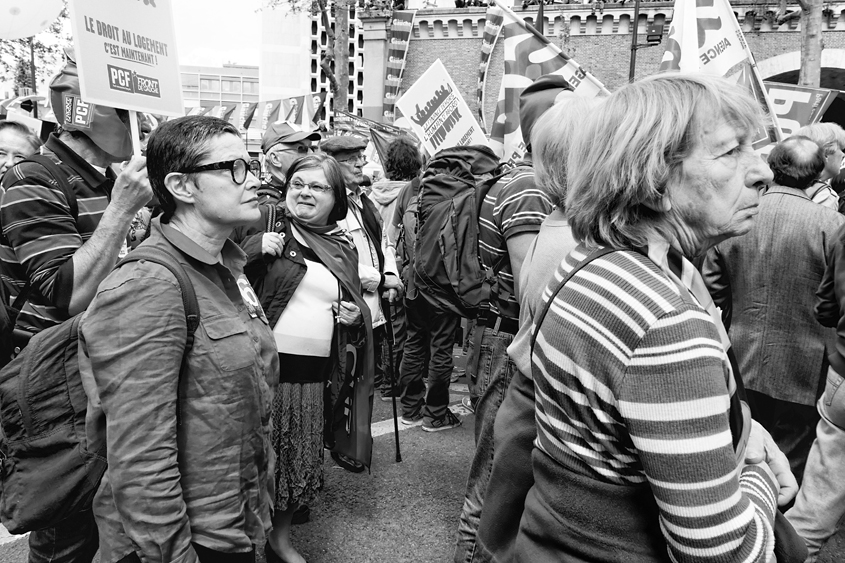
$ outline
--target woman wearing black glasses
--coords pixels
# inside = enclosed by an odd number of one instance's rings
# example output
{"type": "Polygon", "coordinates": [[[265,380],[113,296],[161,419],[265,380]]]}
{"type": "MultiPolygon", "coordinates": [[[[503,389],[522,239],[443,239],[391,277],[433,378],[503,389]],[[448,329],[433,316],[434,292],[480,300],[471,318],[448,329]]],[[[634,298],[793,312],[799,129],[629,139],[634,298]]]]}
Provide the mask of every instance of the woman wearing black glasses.
{"type": "Polygon", "coordinates": [[[193,116],[166,122],[153,133],[148,143],[147,162],[148,178],[164,212],[151,223],[151,236],[133,252],[157,252],[180,264],[190,283],[180,283],[171,269],[150,260],[128,262],[104,279],[80,326],[80,370],[90,399],[89,420],[106,442],[108,468],[92,504],[100,536],[100,558],[103,563],[160,562],[253,563],[253,546],[264,541],[270,528],[273,484],[273,453],[270,430],[271,387],[278,383],[278,358],[271,328],[242,270],[247,257],[228,237],[234,228],[259,220],[257,161],[251,161],[236,128],[218,118],[193,116]],[[199,306],[199,319],[192,341],[183,297],[192,286],[199,306]]]}
{"type": "Polygon", "coordinates": [[[245,269],[258,295],[273,331],[280,358],[280,385],[273,403],[273,445],[277,456],[273,526],[266,550],[268,562],[300,563],[305,561],[290,542],[291,517],[297,506],[310,503],[322,485],[323,446],[365,465],[369,466],[372,440],[369,432],[373,369],[371,316],[363,297],[358,271],[358,257],[350,241],[336,224],[346,216],[348,204],[342,172],[335,159],[324,154],[312,154],[296,160],[288,171],[284,189],[284,200],[275,206],[262,206],[262,222],[255,225],[241,243],[250,260],[245,269]]]}

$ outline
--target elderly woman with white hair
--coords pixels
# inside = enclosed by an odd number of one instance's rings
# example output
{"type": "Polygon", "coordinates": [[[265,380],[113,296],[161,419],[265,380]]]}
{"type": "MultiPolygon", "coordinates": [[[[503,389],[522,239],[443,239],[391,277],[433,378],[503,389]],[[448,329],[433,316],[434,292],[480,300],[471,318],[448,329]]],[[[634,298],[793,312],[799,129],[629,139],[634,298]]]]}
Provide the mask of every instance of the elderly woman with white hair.
{"type": "MultiPolygon", "coordinates": [[[[760,109],[748,93],[720,78],[667,73],[624,86],[586,116],[571,142],[567,160],[567,219],[579,244],[560,265],[543,294],[543,305],[535,312],[530,366],[535,385],[537,437],[532,457],[534,484],[528,493],[514,548],[514,561],[770,562],[775,550],[776,507],[794,497],[797,487],[784,456],[762,427],[752,422],[721,318],[690,260],[720,241],[747,233],[756,220],[758,191],[772,180],[772,173],[750,145],[761,120],[760,109]]],[[[786,523],[788,536],[799,553],[804,547],[786,523]]]]}

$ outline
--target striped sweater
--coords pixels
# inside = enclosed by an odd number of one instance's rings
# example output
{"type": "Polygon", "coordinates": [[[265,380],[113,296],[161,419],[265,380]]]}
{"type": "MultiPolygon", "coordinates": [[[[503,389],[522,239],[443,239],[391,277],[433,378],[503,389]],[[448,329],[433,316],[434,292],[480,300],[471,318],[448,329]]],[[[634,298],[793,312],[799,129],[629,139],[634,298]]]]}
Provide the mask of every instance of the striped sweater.
{"type": "Polygon", "coordinates": [[[0,198],[0,280],[5,285],[11,304],[29,280],[32,284],[28,299],[18,318],[18,326],[37,332],[66,320],[73,286],[73,254],[91,237],[108,205],[112,182],[52,135],[45,145],[45,154],[53,159],[66,174],[76,198],[78,214],[75,218],[67,197],[46,169],[39,164],[27,162],[14,166],[3,177],[3,192],[0,198]]]}
{"type": "MultiPolygon", "coordinates": [[[[539,331],[532,361],[536,387],[537,447],[563,469],[599,482],[634,487],[648,482],[659,510],[660,528],[672,560],[687,562],[764,562],[771,553],[777,488],[768,473],[757,467],[746,467],[738,472],[729,421],[731,371],[716,328],[709,314],[643,254],[626,250],[601,257],[579,271],[556,296],[539,331]]],[[[547,303],[552,290],[587,253],[581,245],[563,261],[542,297],[547,303]]]]}

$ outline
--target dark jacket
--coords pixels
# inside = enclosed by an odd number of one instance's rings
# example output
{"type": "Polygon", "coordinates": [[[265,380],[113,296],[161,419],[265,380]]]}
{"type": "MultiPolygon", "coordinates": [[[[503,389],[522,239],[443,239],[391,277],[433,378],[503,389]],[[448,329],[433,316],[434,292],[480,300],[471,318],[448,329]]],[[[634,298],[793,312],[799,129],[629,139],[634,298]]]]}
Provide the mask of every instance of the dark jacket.
{"type": "Polygon", "coordinates": [[[241,241],[236,240],[247,255],[247,262],[244,268],[244,272],[254,288],[268,319],[270,327],[274,327],[305,274],[307,267],[298,241],[293,237],[290,222],[283,214],[279,212],[272,230],[279,233],[284,238],[284,249],[281,257],[265,256],[262,252],[262,236],[266,231],[269,206],[263,205],[261,209],[261,220],[239,233],[241,241]]]}
{"type": "Polygon", "coordinates": [[[803,190],[774,185],[760,199],[759,214],[754,226],[748,234],[726,240],[709,251],[703,267],[703,274],[716,304],[723,310],[731,308],[730,337],[746,387],[776,399],[811,406],[816,403],[820,379],[825,372],[825,347],[834,344],[835,332],[820,325],[814,317],[815,294],[827,266],[830,247],[836,231],[845,221],[839,213],[812,202],[803,190]]]}
{"type": "MultiPolygon", "coordinates": [[[[277,214],[272,230],[279,233],[284,238],[284,248],[281,257],[267,256],[262,253],[262,236],[266,232],[269,206],[261,206],[261,220],[247,228],[235,232],[233,238],[247,255],[247,261],[244,267],[244,272],[254,289],[264,310],[271,328],[275,326],[304,276],[307,268],[299,242],[294,238],[291,228],[291,223],[283,207],[277,207],[277,214]]],[[[343,300],[350,300],[347,295],[343,300]]]]}
{"type": "Polygon", "coordinates": [[[836,232],[828,256],[828,263],[821,283],[816,294],[815,316],[821,325],[828,327],[836,327],[837,336],[835,346],[828,349],[828,358],[831,366],[840,374],[845,374],[845,225],[836,232]]]}
{"type": "Polygon", "coordinates": [[[259,204],[277,204],[284,199],[282,194],[283,190],[283,185],[274,182],[272,178],[270,182],[263,182],[255,194],[259,197],[259,204]]]}

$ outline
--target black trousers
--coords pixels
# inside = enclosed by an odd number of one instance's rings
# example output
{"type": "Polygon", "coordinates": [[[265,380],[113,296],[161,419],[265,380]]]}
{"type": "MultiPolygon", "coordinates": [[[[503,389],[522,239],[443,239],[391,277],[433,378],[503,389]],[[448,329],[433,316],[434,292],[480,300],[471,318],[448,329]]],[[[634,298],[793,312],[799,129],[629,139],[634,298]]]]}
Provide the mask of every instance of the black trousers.
{"type": "Polygon", "coordinates": [[[754,419],[758,421],[772,436],[774,440],[787,457],[792,471],[800,485],[802,481],[804,470],[810,450],[816,435],[816,429],[820,416],[815,405],[809,406],[776,399],[752,390],[746,390],[748,402],[754,419]]]}

